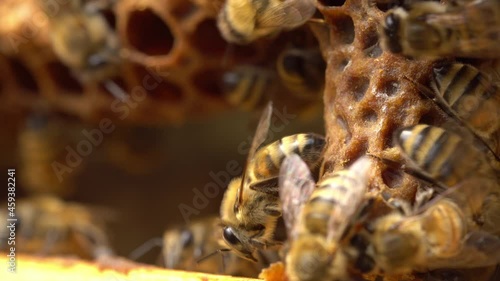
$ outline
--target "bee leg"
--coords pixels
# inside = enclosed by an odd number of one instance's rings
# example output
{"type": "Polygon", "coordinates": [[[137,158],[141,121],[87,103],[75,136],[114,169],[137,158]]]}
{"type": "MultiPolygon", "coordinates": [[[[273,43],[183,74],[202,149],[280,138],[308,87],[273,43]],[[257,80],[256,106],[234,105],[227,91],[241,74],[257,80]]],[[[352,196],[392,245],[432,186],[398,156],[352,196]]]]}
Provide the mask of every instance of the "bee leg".
{"type": "Polygon", "coordinates": [[[51,228],[47,232],[45,236],[45,242],[42,248],[39,253],[39,255],[44,256],[49,255],[51,250],[52,250],[61,237],[61,233],[55,229],[51,228]]]}
{"type": "Polygon", "coordinates": [[[279,196],[279,178],[277,177],[271,177],[273,178],[266,179],[256,182],[254,182],[249,185],[250,189],[268,194],[277,197],[279,196]]]}
{"type": "Polygon", "coordinates": [[[255,239],[250,239],[249,241],[251,245],[258,249],[265,249],[266,247],[266,243],[263,242],[255,239]]]}
{"type": "Polygon", "coordinates": [[[280,217],[282,214],[281,209],[278,205],[274,204],[269,204],[264,207],[264,211],[267,215],[275,217],[280,217]]]}
{"type": "Polygon", "coordinates": [[[396,210],[397,210],[403,214],[408,216],[412,214],[412,209],[410,205],[407,201],[400,199],[396,198],[392,198],[387,192],[382,192],[381,194],[384,201],[388,206],[396,210]]]}
{"type": "Polygon", "coordinates": [[[427,188],[419,187],[415,196],[415,204],[414,209],[418,209],[420,208],[431,199],[434,194],[435,190],[432,188],[427,188]]]}

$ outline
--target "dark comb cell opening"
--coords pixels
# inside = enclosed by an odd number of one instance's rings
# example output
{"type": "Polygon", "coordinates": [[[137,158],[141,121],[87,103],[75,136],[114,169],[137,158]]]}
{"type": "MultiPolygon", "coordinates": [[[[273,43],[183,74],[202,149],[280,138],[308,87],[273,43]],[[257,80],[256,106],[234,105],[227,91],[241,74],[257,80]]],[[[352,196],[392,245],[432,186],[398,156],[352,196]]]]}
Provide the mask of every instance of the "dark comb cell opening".
{"type": "Polygon", "coordinates": [[[224,54],[227,54],[226,51],[231,51],[229,46],[226,42],[221,36],[219,31],[216,25],[216,21],[212,19],[206,19],[199,24],[196,29],[192,37],[192,42],[195,48],[199,50],[203,53],[220,56],[224,54]]]}
{"type": "Polygon", "coordinates": [[[392,188],[398,188],[402,187],[403,180],[403,176],[402,171],[391,168],[386,168],[382,173],[382,178],[383,182],[388,186],[388,188],[394,189],[392,188]]]}
{"type": "Polygon", "coordinates": [[[79,82],[72,74],[71,70],[60,62],[55,61],[53,62],[49,62],[46,66],[48,72],[50,76],[52,81],[56,84],[57,87],[64,91],[68,93],[75,94],[83,94],[83,87],[79,82]]]}
{"type": "Polygon", "coordinates": [[[347,82],[348,86],[352,91],[355,101],[359,101],[363,98],[366,93],[369,86],[370,81],[369,79],[365,77],[361,77],[351,76],[352,77],[348,77],[348,81],[347,82]]]}
{"type": "Polygon", "coordinates": [[[362,115],[362,119],[366,122],[376,122],[378,117],[376,112],[372,110],[366,110],[362,115]]]}
{"type": "Polygon", "coordinates": [[[353,43],[355,36],[354,24],[353,21],[349,15],[343,14],[338,14],[332,22],[332,30],[333,32],[341,43],[345,44],[349,44],[353,43]]]}
{"type": "Polygon", "coordinates": [[[343,5],[346,1],[344,0],[318,0],[318,4],[319,3],[324,6],[331,7],[339,7],[343,5]]]}
{"type": "Polygon", "coordinates": [[[382,83],[380,86],[380,92],[390,97],[391,96],[393,96],[397,94],[399,89],[399,82],[394,80],[390,80],[382,79],[383,82],[382,83]]]}
{"type": "Polygon", "coordinates": [[[338,65],[338,69],[341,71],[344,71],[347,66],[348,65],[350,61],[347,59],[342,59],[338,65]]]}
{"type": "Polygon", "coordinates": [[[33,75],[29,69],[19,60],[15,58],[8,58],[8,61],[16,82],[21,88],[30,92],[35,93],[39,92],[39,87],[33,75]]]}
{"type": "Polygon", "coordinates": [[[381,55],[382,54],[382,50],[379,45],[378,39],[378,35],[376,31],[372,31],[368,33],[363,37],[361,38],[362,50],[363,48],[365,54],[369,57],[375,58],[381,55]]]}
{"type": "Polygon", "coordinates": [[[365,48],[365,53],[368,57],[372,58],[376,58],[380,56],[383,52],[379,44],[380,43],[376,43],[376,44],[366,49],[365,48]]]}
{"type": "Polygon", "coordinates": [[[141,86],[143,90],[147,92],[148,96],[152,99],[157,100],[171,102],[179,102],[183,97],[183,92],[181,88],[177,85],[169,81],[164,78],[156,76],[146,70],[142,67],[136,65],[135,71],[138,83],[143,83],[143,85],[131,85],[132,92],[136,86],[141,86]]]}
{"type": "Polygon", "coordinates": [[[194,74],[191,80],[197,89],[203,93],[211,96],[218,97],[222,96],[224,91],[223,90],[222,80],[223,74],[222,70],[214,69],[207,69],[209,70],[204,70],[194,74]]]}
{"type": "Polygon", "coordinates": [[[128,41],[133,48],[147,55],[153,56],[168,55],[173,47],[175,38],[167,24],[155,13],[150,9],[146,9],[144,10],[135,10],[131,12],[127,23],[126,32],[128,41]]]}

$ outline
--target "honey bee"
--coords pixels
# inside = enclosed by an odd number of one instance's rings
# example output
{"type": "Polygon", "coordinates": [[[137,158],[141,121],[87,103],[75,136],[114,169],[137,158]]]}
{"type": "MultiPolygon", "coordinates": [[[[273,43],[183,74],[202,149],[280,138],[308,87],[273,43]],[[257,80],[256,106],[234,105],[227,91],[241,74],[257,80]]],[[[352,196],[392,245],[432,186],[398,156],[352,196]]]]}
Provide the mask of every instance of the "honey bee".
{"type": "Polygon", "coordinates": [[[101,6],[111,4],[101,1],[93,1],[85,3],[80,0],[72,0],[65,5],[61,5],[59,10],[55,13],[50,13],[51,9],[49,1],[41,1],[42,8],[46,11],[49,20],[50,32],[50,39],[54,52],[60,60],[74,72],[73,74],[83,82],[92,81],[102,81],[117,75],[120,59],[120,45],[116,34],[109,25],[101,9],[101,6]]]}
{"type": "Polygon", "coordinates": [[[217,16],[217,25],[224,39],[230,42],[238,44],[248,44],[258,38],[278,33],[283,30],[290,30],[302,25],[312,17],[316,10],[314,1],[308,0],[260,0],[256,1],[246,0],[227,0],[217,16]]]}
{"type": "Polygon", "coordinates": [[[323,137],[313,134],[299,134],[286,137],[256,150],[266,138],[270,122],[273,104],[269,103],[260,120],[247,159],[246,169],[242,177],[233,179],[229,184],[224,196],[221,206],[221,225],[223,229],[223,238],[227,245],[240,256],[253,261],[257,261],[254,255],[255,250],[279,245],[273,238],[273,233],[275,229],[277,220],[281,215],[278,184],[279,168],[284,158],[292,152],[299,154],[311,168],[316,167],[320,160],[325,141],[323,137]]]}
{"type": "MultiPolygon", "coordinates": [[[[114,254],[110,247],[107,235],[104,229],[104,222],[101,221],[103,214],[99,214],[99,216],[86,206],[75,203],[65,202],[53,196],[48,196],[44,195],[18,200],[16,203],[15,213],[16,225],[16,249],[21,252],[48,255],[77,255],[86,258],[98,258],[114,254]]],[[[8,236],[7,229],[3,228],[0,232],[0,248],[4,249],[9,246],[7,240],[8,236]]],[[[2,212],[0,217],[7,218],[7,213],[2,212]]]]}
{"type": "Polygon", "coordinates": [[[321,100],[323,90],[325,81],[324,80],[325,76],[326,64],[318,48],[309,49],[289,48],[286,49],[279,55],[276,66],[277,72],[283,83],[297,98],[308,100],[321,100]]]}
{"type": "Polygon", "coordinates": [[[361,221],[361,211],[366,203],[367,179],[369,174],[371,163],[368,157],[362,157],[352,164],[350,168],[336,172],[323,178],[316,187],[306,164],[296,155],[290,155],[283,163],[280,174],[280,195],[283,206],[284,218],[289,236],[289,248],[286,257],[286,270],[288,278],[293,281],[298,280],[352,280],[347,268],[355,264],[359,254],[357,249],[351,247],[352,237],[353,221],[361,221]]]}
{"type": "MultiPolygon", "coordinates": [[[[476,178],[462,183],[449,192],[431,200],[418,211],[408,214],[394,212],[384,216],[375,221],[370,243],[367,252],[372,255],[378,268],[389,274],[398,274],[405,273],[415,270],[428,270],[444,268],[470,268],[490,266],[500,263],[500,237],[485,231],[481,227],[484,215],[488,213],[483,202],[486,195],[490,192],[498,192],[494,181],[476,178]]],[[[496,228],[498,234],[498,222],[496,228]]]]}
{"type": "Polygon", "coordinates": [[[434,69],[434,82],[432,85],[438,101],[447,112],[466,126],[477,136],[482,140],[498,159],[498,155],[496,155],[496,148],[498,140],[495,134],[500,130],[500,110],[498,109],[500,105],[500,88],[494,84],[492,80],[476,68],[470,65],[456,63],[434,69]]]}
{"type": "Polygon", "coordinates": [[[471,133],[490,150],[497,159],[496,150],[498,140],[495,134],[498,133],[500,126],[500,110],[498,110],[500,103],[500,90],[488,76],[482,73],[476,68],[470,65],[458,63],[447,64],[434,68],[434,73],[433,80],[431,84],[432,91],[418,84],[423,93],[436,100],[438,105],[449,115],[468,128],[471,133]]]}
{"type": "Polygon", "coordinates": [[[405,8],[400,7],[389,11],[386,15],[384,20],[381,34],[383,47],[391,52],[413,57],[429,57],[433,58],[444,57],[499,58],[498,49],[500,45],[500,3],[495,0],[478,0],[476,1],[460,1],[455,5],[445,5],[435,2],[428,1],[412,3],[405,8]]]}
{"type": "MultiPolygon", "coordinates": [[[[307,69],[301,68],[305,65],[291,65],[281,67],[283,76],[280,83],[279,75],[274,71],[265,67],[250,65],[241,65],[224,73],[221,80],[221,87],[226,99],[230,104],[246,111],[253,111],[261,109],[271,100],[279,107],[283,106],[292,112],[297,112],[300,117],[306,119],[316,113],[320,103],[323,84],[307,83],[304,81],[318,81],[325,77],[323,72],[313,78],[308,76],[313,76],[313,65],[307,65],[307,69]],[[302,89],[308,92],[301,92],[302,89]],[[308,75],[300,77],[298,75],[308,75]]],[[[297,59],[296,63],[301,63],[297,59]]]]}
{"type": "Polygon", "coordinates": [[[435,184],[444,189],[455,186],[473,175],[481,175],[485,177],[494,178],[495,174],[484,153],[483,153],[470,142],[456,134],[439,127],[423,124],[419,124],[401,130],[395,134],[396,138],[395,142],[398,144],[407,160],[410,169],[418,174],[419,177],[435,184]]]}
{"type": "Polygon", "coordinates": [[[64,161],[64,157],[68,153],[64,149],[66,145],[70,142],[71,129],[69,124],[63,123],[55,118],[44,113],[35,113],[28,117],[26,124],[18,137],[20,161],[20,180],[24,187],[31,192],[36,194],[41,193],[51,193],[63,196],[71,193],[74,187],[73,177],[81,170],[83,165],[76,167],[71,173],[57,174],[55,165],[56,161],[64,161]]]}
{"type": "Polygon", "coordinates": [[[265,106],[276,91],[276,74],[268,69],[261,67],[249,65],[241,65],[230,71],[224,73],[222,80],[222,87],[228,101],[232,105],[237,106],[245,110],[250,111],[265,106]]]}
{"type": "Polygon", "coordinates": [[[237,276],[256,277],[260,271],[260,265],[241,258],[231,252],[223,254],[223,261],[221,262],[217,259],[207,259],[197,262],[208,254],[217,252],[220,247],[220,232],[217,224],[219,220],[217,216],[210,216],[194,221],[187,226],[170,228],[163,234],[163,244],[162,255],[164,264],[166,268],[203,272],[215,274],[223,274],[237,276]]]}

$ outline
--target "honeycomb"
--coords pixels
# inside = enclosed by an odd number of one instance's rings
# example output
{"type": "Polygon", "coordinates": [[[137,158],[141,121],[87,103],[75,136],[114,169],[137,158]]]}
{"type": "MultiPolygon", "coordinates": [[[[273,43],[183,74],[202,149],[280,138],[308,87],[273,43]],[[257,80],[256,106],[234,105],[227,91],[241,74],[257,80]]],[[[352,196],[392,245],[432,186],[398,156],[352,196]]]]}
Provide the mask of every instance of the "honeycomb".
{"type": "MultiPolygon", "coordinates": [[[[410,59],[383,51],[379,45],[378,26],[388,8],[387,1],[353,0],[317,0],[317,6],[327,25],[311,23],[309,27],[317,38],[327,64],[324,100],[324,118],[328,144],[323,165],[324,173],[344,168],[365,153],[400,163],[402,158],[393,141],[393,133],[403,127],[423,123],[439,125],[444,122],[442,114],[431,100],[422,97],[415,85],[404,78],[409,77],[418,83],[427,84],[434,61],[410,59]]],[[[189,118],[200,118],[217,114],[230,108],[222,95],[220,85],[216,82],[226,70],[236,65],[248,63],[269,66],[286,43],[297,35],[297,31],[287,32],[273,38],[262,39],[248,46],[228,45],[221,37],[216,27],[215,19],[223,0],[121,0],[109,13],[109,20],[113,25],[125,49],[129,50],[129,59],[123,60],[120,75],[114,80],[128,92],[133,92],[135,87],[144,83],[144,77],[151,75],[159,79],[158,87],[148,91],[146,96],[123,122],[133,124],[178,124],[189,118]]],[[[114,98],[100,85],[95,83],[81,84],[70,75],[68,69],[57,58],[51,49],[48,37],[49,29],[35,0],[4,0],[0,5],[0,18],[4,19],[4,24],[0,25],[0,107],[3,113],[27,112],[47,104],[55,110],[89,121],[97,121],[105,116],[120,121],[112,109],[114,98]]],[[[385,192],[394,197],[413,201],[419,181],[400,169],[376,161],[369,181],[372,192],[385,192]]],[[[394,280],[432,280],[420,273],[394,280]]],[[[376,207],[376,215],[389,211],[381,199],[376,207]]]]}
{"type": "MultiPolygon", "coordinates": [[[[357,158],[368,153],[379,158],[401,163],[403,159],[393,140],[394,130],[421,123],[439,125],[446,121],[432,100],[425,98],[408,78],[422,84],[428,84],[434,60],[413,60],[386,52],[380,48],[378,28],[383,19],[384,12],[388,10],[387,1],[339,0],[317,0],[318,8],[331,28],[329,32],[315,32],[321,43],[322,50],[327,58],[326,83],[324,98],[324,115],[328,145],[326,149],[323,169],[324,173],[338,170],[350,165],[357,158]]],[[[419,181],[398,167],[393,167],[381,161],[375,161],[369,181],[371,191],[375,193],[384,192],[395,198],[400,198],[413,202],[419,181]]],[[[421,275],[387,277],[383,280],[421,280],[421,275]]],[[[373,215],[377,216],[388,211],[380,199],[376,205],[373,215]]],[[[487,281],[491,274],[480,278],[487,281]]]]}
{"type": "MultiPolygon", "coordinates": [[[[146,92],[145,98],[131,103],[112,105],[116,99],[98,81],[82,84],[72,76],[69,70],[56,56],[52,50],[48,36],[49,32],[48,20],[36,0],[18,1],[9,0],[0,3],[0,15],[7,21],[0,29],[0,70],[2,74],[0,96],[16,109],[32,110],[47,104],[53,110],[76,116],[85,121],[96,122],[106,117],[123,124],[179,124],[188,118],[195,119],[215,114],[231,107],[224,98],[220,83],[223,73],[236,65],[249,64],[270,67],[291,36],[297,36],[297,32],[289,32],[274,38],[264,39],[248,46],[230,45],[223,40],[216,26],[215,18],[222,1],[188,1],[182,0],[120,1],[108,10],[102,11],[117,33],[125,53],[121,62],[120,72],[112,79],[128,93],[142,96],[146,92]],[[120,107],[129,107],[125,116],[120,107]],[[153,83],[150,88],[145,83],[153,83]]],[[[314,38],[308,31],[307,36],[314,38]]]]}

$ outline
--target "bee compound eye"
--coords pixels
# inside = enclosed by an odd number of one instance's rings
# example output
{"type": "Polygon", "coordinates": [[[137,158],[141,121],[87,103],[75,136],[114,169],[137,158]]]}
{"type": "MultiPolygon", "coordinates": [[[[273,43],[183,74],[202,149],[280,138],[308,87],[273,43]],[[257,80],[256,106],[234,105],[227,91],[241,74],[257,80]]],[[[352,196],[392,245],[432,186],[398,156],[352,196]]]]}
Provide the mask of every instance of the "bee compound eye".
{"type": "Polygon", "coordinates": [[[394,13],[390,13],[386,16],[385,21],[385,27],[388,32],[393,33],[398,29],[399,25],[399,20],[395,14],[394,13]]]}
{"type": "Polygon", "coordinates": [[[240,244],[240,242],[239,240],[234,233],[232,228],[230,227],[225,227],[223,231],[223,237],[229,244],[233,245],[240,244]]]}
{"type": "Polygon", "coordinates": [[[189,230],[183,230],[181,234],[181,238],[182,246],[185,247],[192,245],[194,241],[193,233],[189,230]]]}

